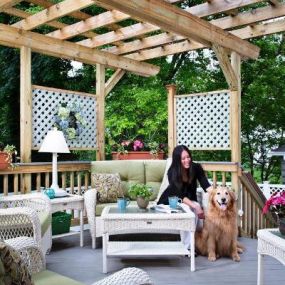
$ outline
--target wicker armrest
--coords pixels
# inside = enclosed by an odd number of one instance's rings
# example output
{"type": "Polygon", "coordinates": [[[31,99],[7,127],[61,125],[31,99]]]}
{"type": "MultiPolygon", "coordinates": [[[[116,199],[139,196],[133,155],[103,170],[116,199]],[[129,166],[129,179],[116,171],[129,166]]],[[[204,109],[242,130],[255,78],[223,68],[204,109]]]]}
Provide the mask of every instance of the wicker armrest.
{"type": "Polygon", "coordinates": [[[21,207],[29,207],[37,211],[38,212],[46,211],[50,213],[51,211],[51,204],[49,198],[45,195],[41,193],[31,193],[29,194],[15,195],[7,196],[3,196],[0,201],[0,208],[21,207]]]}
{"type": "Polygon", "coordinates": [[[32,238],[26,237],[17,237],[17,238],[6,240],[5,242],[19,252],[20,255],[22,259],[26,264],[31,275],[39,272],[45,269],[45,258],[41,250],[32,238]]]}
{"type": "Polygon", "coordinates": [[[103,279],[92,284],[93,285],[116,285],[120,284],[131,285],[149,285],[153,284],[153,283],[151,279],[147,273],[141,269],[134,267],[130,267],[121,270],[103,279]]]}
{"type": "Polygon", "coordinates": [[[39,246],[41,242],[41,227],[39,218],[36,211],[30,208],[26,207],[18,207],[14,208],[0,209],[0,237],[5,240],[21,236],[32,237],[39,246]]]}

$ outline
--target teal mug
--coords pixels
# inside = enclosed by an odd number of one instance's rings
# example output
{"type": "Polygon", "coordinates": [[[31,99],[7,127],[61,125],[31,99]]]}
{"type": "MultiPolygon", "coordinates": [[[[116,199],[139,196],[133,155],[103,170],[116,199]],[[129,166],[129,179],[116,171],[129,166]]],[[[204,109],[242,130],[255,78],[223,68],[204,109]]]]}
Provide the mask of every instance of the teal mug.
{"type": "Polygon", "coordinates": [[[45,194],[51,199],[55,198],[55,193],[54,189],[50,188],[46,188],[48,189],[44,190],[44,194],[45,194]]]}
{"type": "Polygon", "coordinates": [[[180,204],[182,201],[181,199],[176,196],[169,196],[168,199],[170,208],[176,209],[179,202],[180,204]]]}
{"type": "Polygon", "coordinates": [[[128,198],[121,197],[117,199],[117,205],[119,210],[121,211],[125,211],[127,206],[129,205],[130,201],[128,198]]]}

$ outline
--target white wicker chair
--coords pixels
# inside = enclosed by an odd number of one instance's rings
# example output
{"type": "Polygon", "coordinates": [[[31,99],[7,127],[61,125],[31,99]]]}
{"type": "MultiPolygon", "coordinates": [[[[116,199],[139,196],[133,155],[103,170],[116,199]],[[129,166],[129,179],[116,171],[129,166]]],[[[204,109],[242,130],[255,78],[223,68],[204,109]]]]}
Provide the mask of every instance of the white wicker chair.
{"type": "MultiPolygon", "coordinates": [[[[45,270],[45,258],[44,256],[33,239],[25,237],[20,237],[12,240],[8,240],[5,242],[11,246],[19,252],[22,259],[27,264],[28,270],[32,276],[45,270]]],[[[129,267],[121,270],[107,277],[92,284],[93,285],[149,285],[153,284],[152,280],[146,272],[138,268],[133,267],[129,267]]],[[[49,280],[52,284],[49,283],[49,285],[58,284],[61,282],[70,280],[68,284],[82,284],[79,282],[74,281],[56,273],[49,271],[51,277],[49,280]]],[[[35,278],[35,285],[37,285],[38,282],[42,284],[42,280],[35,278]]]]}
{"type": "Polygon", "coordinates": [[[42,213],[44,213],[51,216],[51,206],[49,198],[45,195],[40,193],[36,193],[34,194],[15,195],[7,196],[2,196],[0,200],[0,238],[4,240],[15,238],[20,236],[33,237],[36,242],[42,249],[43,253],[47,253],[51,248],[52,242],[51,227],[51,223],[45,233],[41,236],[41,226],[39,216],[42,213]]]}

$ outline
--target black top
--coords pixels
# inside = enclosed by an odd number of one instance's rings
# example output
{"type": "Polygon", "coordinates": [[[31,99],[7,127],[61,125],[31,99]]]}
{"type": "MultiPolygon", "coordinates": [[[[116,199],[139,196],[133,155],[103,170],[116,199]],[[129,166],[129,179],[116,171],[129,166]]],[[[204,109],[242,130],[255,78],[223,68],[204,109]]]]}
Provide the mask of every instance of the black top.
{"type": "Polygon", "coordinates": [[[174,182],[171,178],[171,171],[168,171],[167,176],[168,174],[169,185],[163,193],[159,199],[158,203],[156,204],[168,204],[168,197],[171,196],[176,196],[182,199],[186,197],[193,201],[197,201],[197,179],[205,192],[206,190],[210,185],[206,177],[203,169],[201,165],[197,163],[192,162],[191,169],[192,175],[193,177],[191,183],[183,182],[181,186],[175,181],[174,182]]]}

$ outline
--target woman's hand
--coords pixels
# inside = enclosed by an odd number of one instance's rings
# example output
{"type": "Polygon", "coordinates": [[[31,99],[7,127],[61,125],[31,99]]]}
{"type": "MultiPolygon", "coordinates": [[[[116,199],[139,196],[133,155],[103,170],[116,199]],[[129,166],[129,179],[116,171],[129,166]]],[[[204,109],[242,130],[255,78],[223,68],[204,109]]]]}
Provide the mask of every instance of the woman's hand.
{"type": "Polygon", "coordinates": [[[200,205],[196,205],[195,210],[197,215],[199,219],[205,219],[205,215],[203,210],[200,205]]]}

